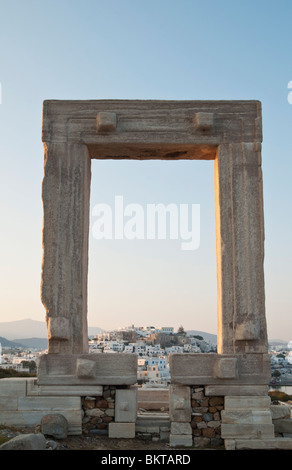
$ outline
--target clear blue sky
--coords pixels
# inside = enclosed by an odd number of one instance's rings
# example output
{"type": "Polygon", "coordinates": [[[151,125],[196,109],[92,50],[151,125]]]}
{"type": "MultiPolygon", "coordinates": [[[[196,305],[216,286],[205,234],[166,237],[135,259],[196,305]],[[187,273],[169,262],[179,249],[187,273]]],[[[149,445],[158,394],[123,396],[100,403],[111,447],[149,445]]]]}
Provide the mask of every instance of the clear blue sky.
{"type": "MultiPolygon", "coordinates": [[[[42,100],[47,99],[214,99],[260,99],[263,105],[263,165],[266,244],[265,249],[266,308],[269,338],[292,339],[292,304],[291,283],[292,273],[291,226],[292,174],[291,152],[292,144],[292,104],[288,103],[288,82],[292,80],[292,2],[288,0],[220,0],[154,0],[57,0],[0,0],[0,80],[2,87],[2,103],[0,107],[1,275],[0,322],[27,318],[44,321],[45,313],[40,300],[41,237],[42,223],[41,185],[43,173],[43,149],[41,141],[42,100]]],[[[107,328],[133,323],[140,325],[146,324],[179,326],[216,333],[216,272],[214,219],[213,162],[142,162],[124,161],[115,163],[94,161],[91,206],[99,202],[111,203],[115,194],[122,194],[127,203],[195,203],[201,205],[201,245],[195,252],[182,252],[177,241],[97,241],[90,236],[89,303],[89,325],[107,328]]]]}

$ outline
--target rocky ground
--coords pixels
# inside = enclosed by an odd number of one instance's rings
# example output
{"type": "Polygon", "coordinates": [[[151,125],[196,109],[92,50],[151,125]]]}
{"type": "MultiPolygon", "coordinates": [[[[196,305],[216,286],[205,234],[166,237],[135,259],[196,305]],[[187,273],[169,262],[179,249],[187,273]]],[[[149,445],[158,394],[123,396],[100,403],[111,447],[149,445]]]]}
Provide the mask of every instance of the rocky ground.
{"type": "MultiPolygon", "coordinates": [[[[84,435],[78,436],[69,436],[64,439],[53,439],[47,435],[47,450],[98,450],[103,451],[107,450],[120,451],[128,450],[139,451],[158,451],[162,450],[166,451],[179,450],[179,448],[173,448],[168,443],[147,441],[136,439],[111,439],[105,436],[92,435],[94,436],[84,435]]],[[[9,440],[21,434],[34,433],[38,430],[29,428],[21,429],[17,429],[10,427],[2,427],[0,429],[0,445],[9,440]]],[[[193,450],[198,450],[194,448],[193,450]]]]}
{"type": "Polygon", "coordinates": [[[59,450],[172,450],[168,443],[156,443],[144,441],[136,439],[110,439],[106,437],[100,436],[72,436],[65,439],[58,441],[57,444],[59,450]]]}

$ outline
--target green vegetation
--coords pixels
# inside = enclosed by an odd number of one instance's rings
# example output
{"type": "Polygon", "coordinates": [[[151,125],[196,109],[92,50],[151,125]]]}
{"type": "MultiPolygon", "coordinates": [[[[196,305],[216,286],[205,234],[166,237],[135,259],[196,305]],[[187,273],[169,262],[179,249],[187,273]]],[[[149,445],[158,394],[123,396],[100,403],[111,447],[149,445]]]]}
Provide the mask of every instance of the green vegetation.
{"type": "Polygon", "coordinates": [[[281,375],[280,371],[276,369],[276,370],[273,371],[272,376],[272,377],[276,377],[275,378],[282,376],[281,375]]]}
{"type": "Polygon", "coordinates": [[[29,368],[30,373],[36,374],[35,373],[37,372],[37,368],[36,363],[35,361],[27,361],[24,360],[20,362],[22,363],[24,368],[29,368]]]}
{"type": "Polygon", "coordinates": [[[4,378],[19,377],[35,377],[37,373],[33,373],[19,372],[12,369],[1,369],[0,367],[0,379],[4,378]]]}
{"type": "Polygon", "coordinates": [[[1,445],[10,440],[11,439],[5,436],[1,435],[0,436],[0,445],[1,445]]]}
{"type": "Polygon", "coordinates": [[[292,400],[292,395],[289,395],[284,392],[282,392],[278,390],[273,390],[268,393],[271,398],[272,402],[275,401],[283,401],[283,402],[292,400]]]}
{"type": "Polygon", "coordinates": [[[186,333],[182,325],[178,328],[177,334],[180,335],[186,335],[186,333]]]}

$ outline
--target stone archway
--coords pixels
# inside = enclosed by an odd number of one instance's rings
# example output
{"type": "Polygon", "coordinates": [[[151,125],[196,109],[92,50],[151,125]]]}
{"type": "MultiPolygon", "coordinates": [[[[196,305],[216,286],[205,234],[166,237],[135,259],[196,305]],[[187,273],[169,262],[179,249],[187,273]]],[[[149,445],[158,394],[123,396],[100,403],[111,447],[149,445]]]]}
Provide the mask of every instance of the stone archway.
{"type": "Polygon", "coordinates": [[[42,301],[45,307],[49,338],[49,353],[62,354],[87,354],[87,289],[90,171],[91,159],[97,158],[182,159],[213,159],[215,163],[215,191],[217,255],[218,321],[218,350],[220,354],[253,353],[267,352],[267,339],[265,313],[263,258],[264,250],[264,235],[261,168],[261,104],[257,101],[142,101],[111,100],[107,101],[45,101],[43,112],[43,139],[45,150],[45,161],[42,197],[44,210],[42,283],[42,301]]]}
{"type": "Polygon", "coordinates": [[[268,390],[270,373],[265,312],[264,277],[264,235],[261,154],[261,104],[257,101],[134,101],[124,100],[60,101],[51,100],[43,103],[43,141],[45,149],[44,172],[42,195],[44,212],[43,227],[43,254],[41,296],[46,312],[50,351],[39,359],[37,379],[1,380],[0,395],[6,406],[1,415],[0,424],[28,426],[39,424],[43,415],[57,410],[68,418],[70,434],[82,434],[82,414],[86,399],[103,396],[103,400],[95,400],[96,413],[104,413],[105,401],[108,405],[108,436],[118,438],[135,437],[137,410],[137,389],[131,386],[137,382],[137,357],[133,354],[89,354],[87,336],[87,287],[90,183],[91,177],[91,159],[99,158],[184,159],[201,159],[214,160],[218,309],[218,353],[200,354],[174,354],[170,357],[171,379],[169,410],[170,418],[170,445],[190,446],[195,440],[191,424],[194,407],[206,405],[209,396],[219,406],[220,420],[202,423],[207,430],[220,426],[226,449],[291,448],[291,439],[275,439],[268,390]]]}
{"type": "MultiPolygon", "coordinates": [[[[273,427],[267,402],[263,412],[257,396],[267,398],[270,370],[265,312],[264,275],[264,229],[261,160],[262,123],[260,101],[139,101],[123,100],[59,101],[44,101],[43,116],[43,141],[45,149],[45,158],[42,196],[44,213],[43,236],[43,256],[41,297],[45,307],[49,341],[49,352],[40,358],[38,372],[38,385],[108,386],[115,385],[127,387],[137,382],[137,358],[132,354],[108,355],[88,355],[87,326],[87,288],[90,184],[91,178],[91,159],[191,159],[214,160],[218,308],[217,313],[218,354],[173,354],[170,359],[171,376],[170,413],[174,432],[185,427],[176,423],[189,423],[191,415],[191,387],[203,386],[207,396],[224,396],[227,405],[222,423],[222,436],[226,439],[273,437],[273,427]],[[229,396],[238,397],[239,414],[234,413],[234,402],[229,396]]],[[[131,409],[133,390],[124,391],[122,410],[131,409]]],[[[121,423],[112,423],[113,434],[116,424],[118,437],[121,423]]],[[[189,434],[186,442],[192,441],[189,434]]]]}

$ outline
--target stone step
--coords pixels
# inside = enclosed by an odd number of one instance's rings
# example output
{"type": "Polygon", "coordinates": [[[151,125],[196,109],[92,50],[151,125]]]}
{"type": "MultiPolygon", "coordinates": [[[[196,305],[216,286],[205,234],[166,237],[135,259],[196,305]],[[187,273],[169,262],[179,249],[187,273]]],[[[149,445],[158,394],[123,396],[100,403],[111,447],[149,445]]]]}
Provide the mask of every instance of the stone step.
{"type": "Polygon", "coordinates": [[[162,413],[156,412],[141,412],[143,413],[138,413],[137,417],[140,419],[156,419],[165,420],[169,420],[169,413],[165,412],[160,412],[162,413]]]}
{"type": "Polygon", "coordinates": [[[161,427],[169,428],[170,430],[170,421],[164,421],[160,420],[160,421],[155,420],[151,420],[143,421],[137,420],[136,422],[136,426],[139,427],[161,427]]]}
{"type": "Polygon", "coordinates": [[[222,424],[241,424],[239,425],[248,424],[273,424],[272,419],[271,412],[267,410],[253,410],[247,411],[243,410],[235,411],[228,411],[222,410],[221,413],[222,424]]]}
{"type": "Polygon", "coordinates": [[[269,396],[225,396],[224,409],[225,411],[254,410],[270,410],[271,400],[269,396]]]}
{"type": "Polygon", "coordinates": [[[292,432],[292,419],[290,418],[286,419],[281,419],[275,420],[273,421],[276,433],[284,433],[291,434],[292,432]]]}
{"type": "Polygon", "coordinates": [[[142,421],[152,420],[159,421],[169,421],[169,414],[167,413],[138,413],[136,418],[142,421]]]}
{"type": "Polygon", "coordinates": [[[26,395],[29,396],[75,396],[79,397],[84,396],[102,396],[103,392],[103,386],[97,385],[38,385],[37,380],[27,379],[27,388],[26,395]]]}
{"type": "Polygon", "coordinates": [[[147,410],[159,410],[163,408],[163,409],[168,410],[169,408],[169,401],[165,402],[167,401],[138,401],[138,409],[141,408],[147,410]]]}
{"type": "Polygon", "coordinates": [[[235,439],[233,443],[230,442],[226,444],[229,445],[229,449],[240,450],[261,450],[259,449],[268,450],[292,450],[292,438],[280,438],[276,437],[271,439],[235,439]]]}
{"type": "Polygon", "coordinates": [[[68,432],[69,435],[80,435],[82,432],[82,418],[80,410],[64,410],[60,411],[36,410],[26,410],[18,411],[12,410],[14,411],[1,411],[0,416],[0,425],[6,426],[21,427],[33,427],[41,423],[41,420],[44,415],[52,413],[61,413],[67,420],[69,425],[68,432]]]}
{"type": "Polygon", "coordinates": [[[224,439],[240,438],[245,439],[270,439],[274,437],[274,425],[272,424],[224,424],[224,422],[221,426],[221,437],[224,439]]]}
{"type": "Polygon", "coordinates": [[[224,385],[207,385],[205,388],[205,395],[208,396],[264,396],[268,395],[269,388],[268,385],[243,385],[245,384],[235,385],[226,384],[224,385]]]}
{"type": "Polygon", "coordinates": [[[144,388],[146,389],[138,389],[137,399],[138,401],[138,408],[143,408],[147,410],[158,410],[162,408],[169,409],[169,389],[150,389],[144,388]]]}
{"type": "Polygon", "coordinates": [[[135,438],[135,423],[121,423],[111,422],[113,423],[109,423],[108,433],[108,437],[111,438],[117,438],[122,439],[126,438],[131,439],[135,438]]]}
{"type": "Polygon", "coordinates": [[[136,422],[136,430],[139,431],[139,429],[154,428],[160,428],[162,427],[170,429],[170,422],[169,415],[167,414],[145,413],[145,415],[140,415],[138,414],[136,422]]]}

